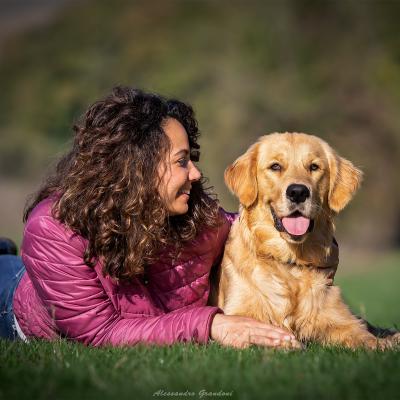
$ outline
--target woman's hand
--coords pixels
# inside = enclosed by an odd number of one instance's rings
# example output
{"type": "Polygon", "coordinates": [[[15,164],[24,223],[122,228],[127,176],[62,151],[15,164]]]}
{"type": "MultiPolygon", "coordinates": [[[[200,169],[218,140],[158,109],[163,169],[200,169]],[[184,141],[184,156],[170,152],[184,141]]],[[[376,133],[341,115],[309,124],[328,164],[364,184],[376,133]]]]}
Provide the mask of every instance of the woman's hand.
{"type": "Polygon", "coordinates": [[[318,270],[324,273],[326,276],[331,286],[333,283],[334,277],[336,273],[339,261],[339,248],[337,243],[335,239],[334,239],[331,246],[330,254],[326,261],[327,262],[323,265],[318,267],[318,270]]]}
{"type": "Polygon", "coordinates": [[[212,339],[224,346],[229,346],[242,349],[248,347],[253,344],[261,346],[270,347],[291,348],[298,349],[302,348],[301,344],[296,340],[293,334],[283,329],[264,323],[260,322],[248,317],[236,316],[232,315],[216,314],[211,325],[211,339],[212,339]]]}

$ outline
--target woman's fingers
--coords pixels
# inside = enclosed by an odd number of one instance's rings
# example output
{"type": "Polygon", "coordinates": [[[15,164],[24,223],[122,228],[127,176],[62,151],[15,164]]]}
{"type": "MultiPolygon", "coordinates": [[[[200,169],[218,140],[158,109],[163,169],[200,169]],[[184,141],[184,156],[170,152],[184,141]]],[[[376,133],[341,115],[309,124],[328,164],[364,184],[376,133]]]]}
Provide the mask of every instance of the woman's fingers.
{"type": "Polygon", "coordinates": [[[283,348],[300,349],[302,348],[301,344],[295,339],[289,340],[285,340],[275,339],[268,337],[256,335],[251,335],[250,338],[250,344],[267,347],[283,348]]]}
{"type": "Polygon", "coordinates": [[[277,327],[258,321],[249,318],[250,322],[249,323],[249,328],[255,330],[261,330],[258,334],[264,335],[268,335],[274,338],[281,338],[285,340],[295,339],[295,337],[292,333],[287,330],[283,328],[277,327]]]}
{"type": "Polygon", "coordinates": [[[229,316],[222,314],[217,314],[214,318],[211,328],[211,338],[223,345],[228,346],[232,346],[236,348],[246,348],[251,345],[257,345],[269,347],[292,348],[301,348],[301,344],[296,340],[293,334],[282,328],[275,327],[271,325],[257,321],[251,318],[238,316],[229,316]]]}
{"type": "Polygon", "coordinates": [[[275,340],[289,341],[296,338],[293,335],[286,331],[280,330],[273,328],[269,327],[263,328],[265,327],[253,327],[251,328],[250,329],[250,334],[252,335],[263,336],[275,340]]]}

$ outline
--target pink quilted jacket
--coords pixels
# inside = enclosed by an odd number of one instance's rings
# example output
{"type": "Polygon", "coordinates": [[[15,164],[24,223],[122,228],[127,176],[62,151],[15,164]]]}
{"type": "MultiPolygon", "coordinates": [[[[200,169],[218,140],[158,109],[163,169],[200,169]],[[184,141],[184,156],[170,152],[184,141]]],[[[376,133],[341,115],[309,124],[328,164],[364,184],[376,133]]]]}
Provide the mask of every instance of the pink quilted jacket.
{"type": "Polygon", "coordinates": [[[94,269],[84,265],[83,254],[88,241],[73,233],[51,216],[52,200],[46,199],[37,205],[26,224],[21,252],[27,270],[15,292],[13,305],[16,318],[24,334],[28,337],[52,339],[62,336],[94,346],[107,345],[132,345],[139,343],[170,344],[176,342],[192,341],[203,343],[208,342],[212,317],[221,310],[206,305],[209,292],[209,274],[211,267],[219,261],[234,216],[224,212],[224,223],[220,228],[203,232],[184,249],[180,258],[174,260],[167,256],[160,256],[160,260],[149,267],[146,280],[135,278],[131,284],[118,284],[101,273],[102,266],[99,262],[94,269]]]}

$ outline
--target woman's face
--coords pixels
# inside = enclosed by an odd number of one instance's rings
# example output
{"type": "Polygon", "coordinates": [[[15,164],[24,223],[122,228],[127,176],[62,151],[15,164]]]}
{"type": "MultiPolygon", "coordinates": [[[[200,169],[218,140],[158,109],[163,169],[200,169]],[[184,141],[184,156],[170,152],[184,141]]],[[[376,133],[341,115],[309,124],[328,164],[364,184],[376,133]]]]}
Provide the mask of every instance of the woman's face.
{"type": "Polygon", "coordinates": [[[190,159],[190,150],[187,132],[180,122],[173,118],[168,118],[163,126],[164,131],[170,140],[171,148],[166,160],[165,165],[161,165],[159,171],[161,179],[160,194],[166,203],[170,216],[185,214],[188,210],[188,204],[192,183],[201,179],[201,173],[190,159]]]}

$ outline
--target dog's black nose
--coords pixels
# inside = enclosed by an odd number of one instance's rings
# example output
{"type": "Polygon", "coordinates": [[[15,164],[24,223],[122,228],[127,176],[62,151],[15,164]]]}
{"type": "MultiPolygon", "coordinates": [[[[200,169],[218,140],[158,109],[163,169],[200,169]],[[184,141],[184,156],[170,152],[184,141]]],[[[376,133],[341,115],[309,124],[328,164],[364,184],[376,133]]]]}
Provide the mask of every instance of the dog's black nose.
{"type": "Polygon", "coordinates": [[[297,204],[304,202],[306,199],[310,197],[310,192],[308,188],[304,185],[300,184],[292,184],[290,185],[289,185],[286,191],[286,195],[288,199],[297,204]]]}

